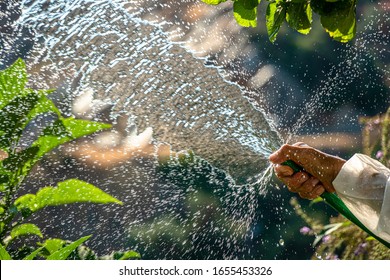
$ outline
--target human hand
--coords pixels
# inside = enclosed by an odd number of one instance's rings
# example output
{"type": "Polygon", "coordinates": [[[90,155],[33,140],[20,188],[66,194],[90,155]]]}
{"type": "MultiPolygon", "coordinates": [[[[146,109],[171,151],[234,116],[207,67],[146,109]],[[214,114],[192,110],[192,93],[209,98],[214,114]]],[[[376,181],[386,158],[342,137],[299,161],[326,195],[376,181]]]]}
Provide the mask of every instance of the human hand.
{"type": "Polygon", "coordinates": [[[290,191],[298,193],[302,198],[313,199],[320,195],[325,191],[332,192],[336,192],[332,184],[345,162],[345,160],[322,152],[302,143],[297,143],[293,145],[285,144],[277,151],[270,155],[269,159],[274,165],[275,175],[287,186],[290,191]],[[305,170],[295,173],[291,167],[283,165],[281,164],[290,159],[303,168],[305,170]]]}

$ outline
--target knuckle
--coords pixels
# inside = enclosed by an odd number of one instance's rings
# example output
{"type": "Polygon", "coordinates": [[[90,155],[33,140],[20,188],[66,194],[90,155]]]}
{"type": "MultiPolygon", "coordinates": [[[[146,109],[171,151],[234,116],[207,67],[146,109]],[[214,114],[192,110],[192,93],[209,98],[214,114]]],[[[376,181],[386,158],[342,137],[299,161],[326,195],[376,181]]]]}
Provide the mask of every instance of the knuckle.
{"type": "Polygon", "coordinates": [[[292,145],[298,147],[302,146],[306,146],[308,145],[303,142],[298,142],[292,145]]]}
{"type": "Polygon", "coordinates": [[[280,152],[284,154],[288,152],[290,148],[290,145],[286,144],[283,144],[280,148],[280,152]]]}

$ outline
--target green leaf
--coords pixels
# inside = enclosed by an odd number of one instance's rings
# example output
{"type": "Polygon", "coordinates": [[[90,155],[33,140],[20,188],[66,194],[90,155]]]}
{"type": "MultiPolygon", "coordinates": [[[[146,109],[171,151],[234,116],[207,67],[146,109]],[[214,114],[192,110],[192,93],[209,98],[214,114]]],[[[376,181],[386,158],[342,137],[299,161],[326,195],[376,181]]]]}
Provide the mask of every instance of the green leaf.
{"type": "Polygon", "coordinates": [[[36,162],[35,158],[36,158],[39,151],[39,147],[30,147],[17,153],[11,153],[8,158],[3,160],[0,165],[3,170],[9,174],[3,174],[5,180],[7,178],[7,182],[3,183],[4,189],[6,189],[7,185],[11,185],[15,186],[19,184],[25,177],[29,172],[35,163],[36,162]]]}
{"type": "Polygon", "coordinates": [[[14,64],[4,71],[0,71],[0,109],[1,109],[16,97],[24,93],[24,89],[27,82],[27,74],[25,64],[22,59],[18,59],[14,64]]]}
{"type": "Polygon", "coordinates": [[[310,0],[310,4],[314,12],[322,16],[322,15],[331,16],[336,13],[337,13],[338,10],[342,10],[350,6],[351,2],[353,2],[356,0],[338,0],[334,1],[322,0],[310,0]]]}
{"type": "Polygon", "coordinates": [[[257,25],[257,7],[259,3],[259,1],[255,0],[256,1],[252,1],[246,0],[248,1],[235,1],[233,6],[234,16],[238,24],[244,27],[256,27],[257,25]],[[257,2],[257,5],[254,5],[255,2],[257,2]]]}
{"type": "Polygon", "coordinates": [[[122,256],[118,259],[121,260],[136,259],[140,259],[141,257],[141,256],[138,252],[132,251],[128,251],[124,253],[123,256],[122,256]]]}
{"type": "Polygon", "coordinates": [[[86,236],[81,238],[67,246],[53,253],[47,257],[47,260],[64,260],[80,245],[91,237],[91,234],[90,236],[86,236]]]}
{"type": "Polygon", "coordinates": [[[324,236],[324,234],[320,234],[316,236],[314,241],[313,242],[312,246],[314,247],[321,241],[324,236]]]}
{"type": "Polygon", "coordinates": [[[286,9],[284,5],[281,1],[276,1],[278,2],[272,2],[268,4],[266,15],[266,21],[268,36],[270,41],[273,42],[275,41],[280,28],[286,17],[286,9]]]}
{"type": "Polygon", "coordinates": [[[103,123],[77,119],[72,118],[68,118],[63,120],[63,123],[66,128],[71,134],[71,136],[75,139],[94,133],[101,130],[106,129],[112,127],[110,126],[112,125],[103,123]]]}
{"type": "Polygon", "coordinates": [[[50,91],[39,91],[25,90],[26,94],[17,97],[0,110],[0,131],[2,132],[0,136],[0,149],[7,151],[9,151],[10,146],[16,142],[20,137],[27,124],[38,115],[49,112],[55,112],[60,118],[60,113],[52,101],[46,97],[46,94],[50,93],[50,91]]]}
{"type": "Polygon", "coordinates": [[[210,5],[217,5],[223,2],[225,2],[228,0],[200,0],[203,2],[210,5]]]}
{"type": "Polygon", "coordinates": [[[32,260],[36,257],[38,253],[42,251],[44,248],[45,247],[41,247],[37,249],[30,254],[23,258],[23,260],[32,260]]]}
{"type": "Polygon", "coordinates": [[[343,226],[343,223],[336,223],[332,224],[329,224],[323,227],[324,230],[326,230],[324,233],[324,235],[328,235],[343,226]]]}
{"type": "Polygon", "coordinates": [[[0,163],[0,192],[4,192],[5,191],[9,181],[9,176],[8,171],[6,171],[1,165],[1,161],[0,163]]]}
{"type": "Polygon", "coordinates": [[[320,196],[310,201],[309,206],[313,206],[312,205],[317,203],[325,201],[321,198],[323,197],[321,197],[320,196]]]}
{"type": "Polygon", "coordinates": [[[57,251],[58,251],[62,248],[63,248],[66,243],[67,242],[61,239],[53,238],[51,239],[47,239],[43,244],[39,243],[38,243],[41,247],[46,249],[50,255],[57,251]]]}
{"type": "Polygon", "coordinates": [[[4,247],[0,244],[0,260],[12,260],[11,256],[9,254],[4,247]]]}
{"type": "Polygon", "coordinates": [[[307,34],[309,33],[311,29],[312,17],[312,12],[309,3],[305,2],[301,2],[303,3],[289,3],[286,13],[286,20],[291,28],[292,28],[303,34],[307,34]]]}
{"type": "Polygon", "coordinates": [[[23,150],[15,154],[9,154],[11,155],[7,158],[3,160],[3,165],[4,169],[9,170],[7,171],[15,172],[18,170],[23,168],[26,164],[28,162],[34,159],[39,151],[39,147],[35,146],[34,146],[23,150]]]}
{"type": "Polygon", "coordinates": [[[13,228],[10,234],[11,238],[14,239],[20,236],[25,235],[30,235],[28,234],[36,235],[42,238],[43,238],[43,236],[39,228],[35,225],[30,223],[25,223],[27,224],[22,224],[13,228]]]}
{"type": "Polygon", "coordinates": [[[10,146],[19,139],[19,137],[22,133],[24,126],[28,120],[27,116],[31,110],[35,107],[40,97],[34,92],[30,92],[26,95],[18,96],[0,110],[0,131],[2,131],[0,138],[0,149],[7,151],[9,151],[10,146]]]}
{"type": "Polygon", "coordinates": [[[260,1],[261,0],[235,0],[236,2],[240,2],[244,8],[250,10],[257,7],[259,5],[260,1]]]}
{"type": "Polygon", "coordinates": [[[351,40],[355,37],[356,31],[356,1],[350,1],[346,0],[346,1],[332,3],[330,4],[336,4],[348,2],[350,4],[341,9],[341,8],[334,11],[333,13],[321,15],[321,24],[333,39],[341,42],[345,43],[351,40]]]}
{"type": "Polygon", "coordinates": [[[77,179],[71,179],[58,183],[57,187],[45,187],[39,190],[36,195],[31,194],[27,194],[19,198],[15,202],[15,204],[19,210],[26,208],[33,212],[35,212],[44,207],[61,205],[65,204],[86,202],[93,203],[116,203],[122,205],[122,202],[111,196],[93,185],[77,179]]]}
{"type": "Polygon", "coordinates": [[[52,100],[51,100],[46,96],[50,94],[55,91],[53,90],[40,90],[36,92],[35,92],[39,97],[39,99],[37,105],[30,111],[28,115],[28,119],[29,121],[36,117],[37,116],[44,113],[51,112],[55,113],[59,118],[61,117],[61,113],[55,105],[52,100]]]}
{"type": "Polygon", "coordinates": [[[3,161],[3,165],[6,170],[14,172],[14,174],[22,175],[21,178],[28,174],[37,161],[53,149],[63,144],[86,135],[111,127],[109,124],[88,121],[86,120],[77,120],[73,118],[69,118],[65,119],[61,118],[49,126],[44,129],[43,133],[32,145],[32,146],[15,154],[11,154],[8,158],[3,161]]]}
{"type": "Polygon", "coordinates": [[[106,129],[111,127],[111,125],[103,123],[75,119],[73,117],[69,118],[63,119],[58,120],[44,130],[43,134],[33,143],[33,146],[39,146],[40,150],[38,154],[38,158],[42,156],[56,147],[65,143],[84,136],[89,135],[101,130],[106,129]]]}
{"type": "Polygon", "coordinates": [[[321,234],[316,235],[316,237],[314,241],[312,246],[314,247],[321,241],[323,237],[330,234],[338,229],[343,226],[343,223],[336,223],[332,224],[329,224],[324,226],[322,231],[321,234]]]}

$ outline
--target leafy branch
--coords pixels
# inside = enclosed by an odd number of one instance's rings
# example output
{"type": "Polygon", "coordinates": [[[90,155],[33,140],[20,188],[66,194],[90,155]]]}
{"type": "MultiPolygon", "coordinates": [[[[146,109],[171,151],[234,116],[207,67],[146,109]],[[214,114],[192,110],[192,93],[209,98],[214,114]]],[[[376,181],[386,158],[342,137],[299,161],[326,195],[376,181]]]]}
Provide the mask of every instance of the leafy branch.
{"type": "MultiPolygon", "coordinates": [[[[26,219],[39,210],[46,207],[75,203],[95,203],[104,204],[109,203],[122,204],[122,202],[89,183],[76,179],[71,179],[58,183],[56,187],[49,186],[42,188],[35,194],[26,194],[20,197],[16,197],[17,192],[36,163],[46,154],[58,146],[76,139],[112,127],[108,124],[63,117],[55,105],[48,97],[52,90],[33,90],[26,87],[27,75],[24,63],[20,58],[10,67],[0,73],[0,149],[6,156],[0,163],[0,259],[12,259],[12,253],[7,252],[7,247],[15,240],[28,235],[34,235],[43,239],[43,234],[37,225],[26,222],[26,219]],[[22,148],[21,141],[27,126],[38,116],[49,114],[54,115],[57,119],[47,125],[33,143],[28,148],[22,148]]],[[[23,259],[41,258],[48,259],[67,259],[83,243],[91,237],[85,236],[74,242],[69,242],[59,239],[49,239],[38,244],[38,248],[31,248],[24,254],[23,259]]],[[[139,258],[139,254],[132,251],[118,255],[122,258],[139,258]]],[[[15,256],[21,256],[19,251],[15,256]]]]}
{"type": "MultiPolygon", "coordinates": [[[[274,42],[279,31],[285,21],[293,29],[302,34],[309,34],[312,25],[313,17],[313,12],[319,15],[321,24],[330,37],[337,41],[345,43],[351,41],[354,37],[356,33],[356,6],[357,0],[270,0],[266,10],[266,24],[269,40],[274,42]]],[[[233,10],[234,16],[238,24],[245,27],[257,27],[257,13],[260,0],[231,0],[233,3],[233,10]]],[[[200,0],[211,5],[217,5],[228,0],[200,0]]]]}

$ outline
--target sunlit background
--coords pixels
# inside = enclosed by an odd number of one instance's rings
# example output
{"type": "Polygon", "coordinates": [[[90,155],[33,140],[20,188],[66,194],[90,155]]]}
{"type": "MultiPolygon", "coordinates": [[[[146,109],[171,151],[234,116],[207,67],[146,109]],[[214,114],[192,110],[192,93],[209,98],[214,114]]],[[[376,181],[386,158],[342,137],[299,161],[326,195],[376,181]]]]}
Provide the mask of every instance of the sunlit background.
{"type": "MultiPolygon", "coordinates": [[[[114,129],[58,149],[40,163],[27,182],[23,193],[69,178],[78,178],[94,184],[124,202],[124,206],[76,205],[45,209],[35,219],[47,235],[72,240],[87,234],[94,234],[87,246],[100,253],[107,254],[113,250],[135,249],[146,259],[306,259],[313,255],[312,238],[298,232],[305,224],[294,212],[290,202],[292,196],[269,174],[267,156],[284,142],[301,141],[346,158],[361,150],[361,126],[359,118],[385,112],[390,103],[389,80],[389,25],[387,1],[359,1],[357,10],[358,28],[356,39],[347,44],[332,41],[322,29],[318,20],[314,20],[313,28],[309,36],[300,35],[284,25],[274,45],[268,41],[265,25],[265,1],[259,6],[259,26],[255,28],[241,28],[233,19],[230,1],[216,7],[196,1],[36,1],[1,1],[0,6],[0,69],[5,69],[19,57],[25,58],[30,76],[30,86],[36,88],[56,88],[53,98],[66,114],[113,123],[114,129]]],[[[324,221],[335,212],[321,204],[311,206],[305,201],[300,201],[304,209],[314,218],[324,221]]],[[[31,130],[33,136],[40,123],[51,119],[47,116],[37,120],[31,130]]]]}

